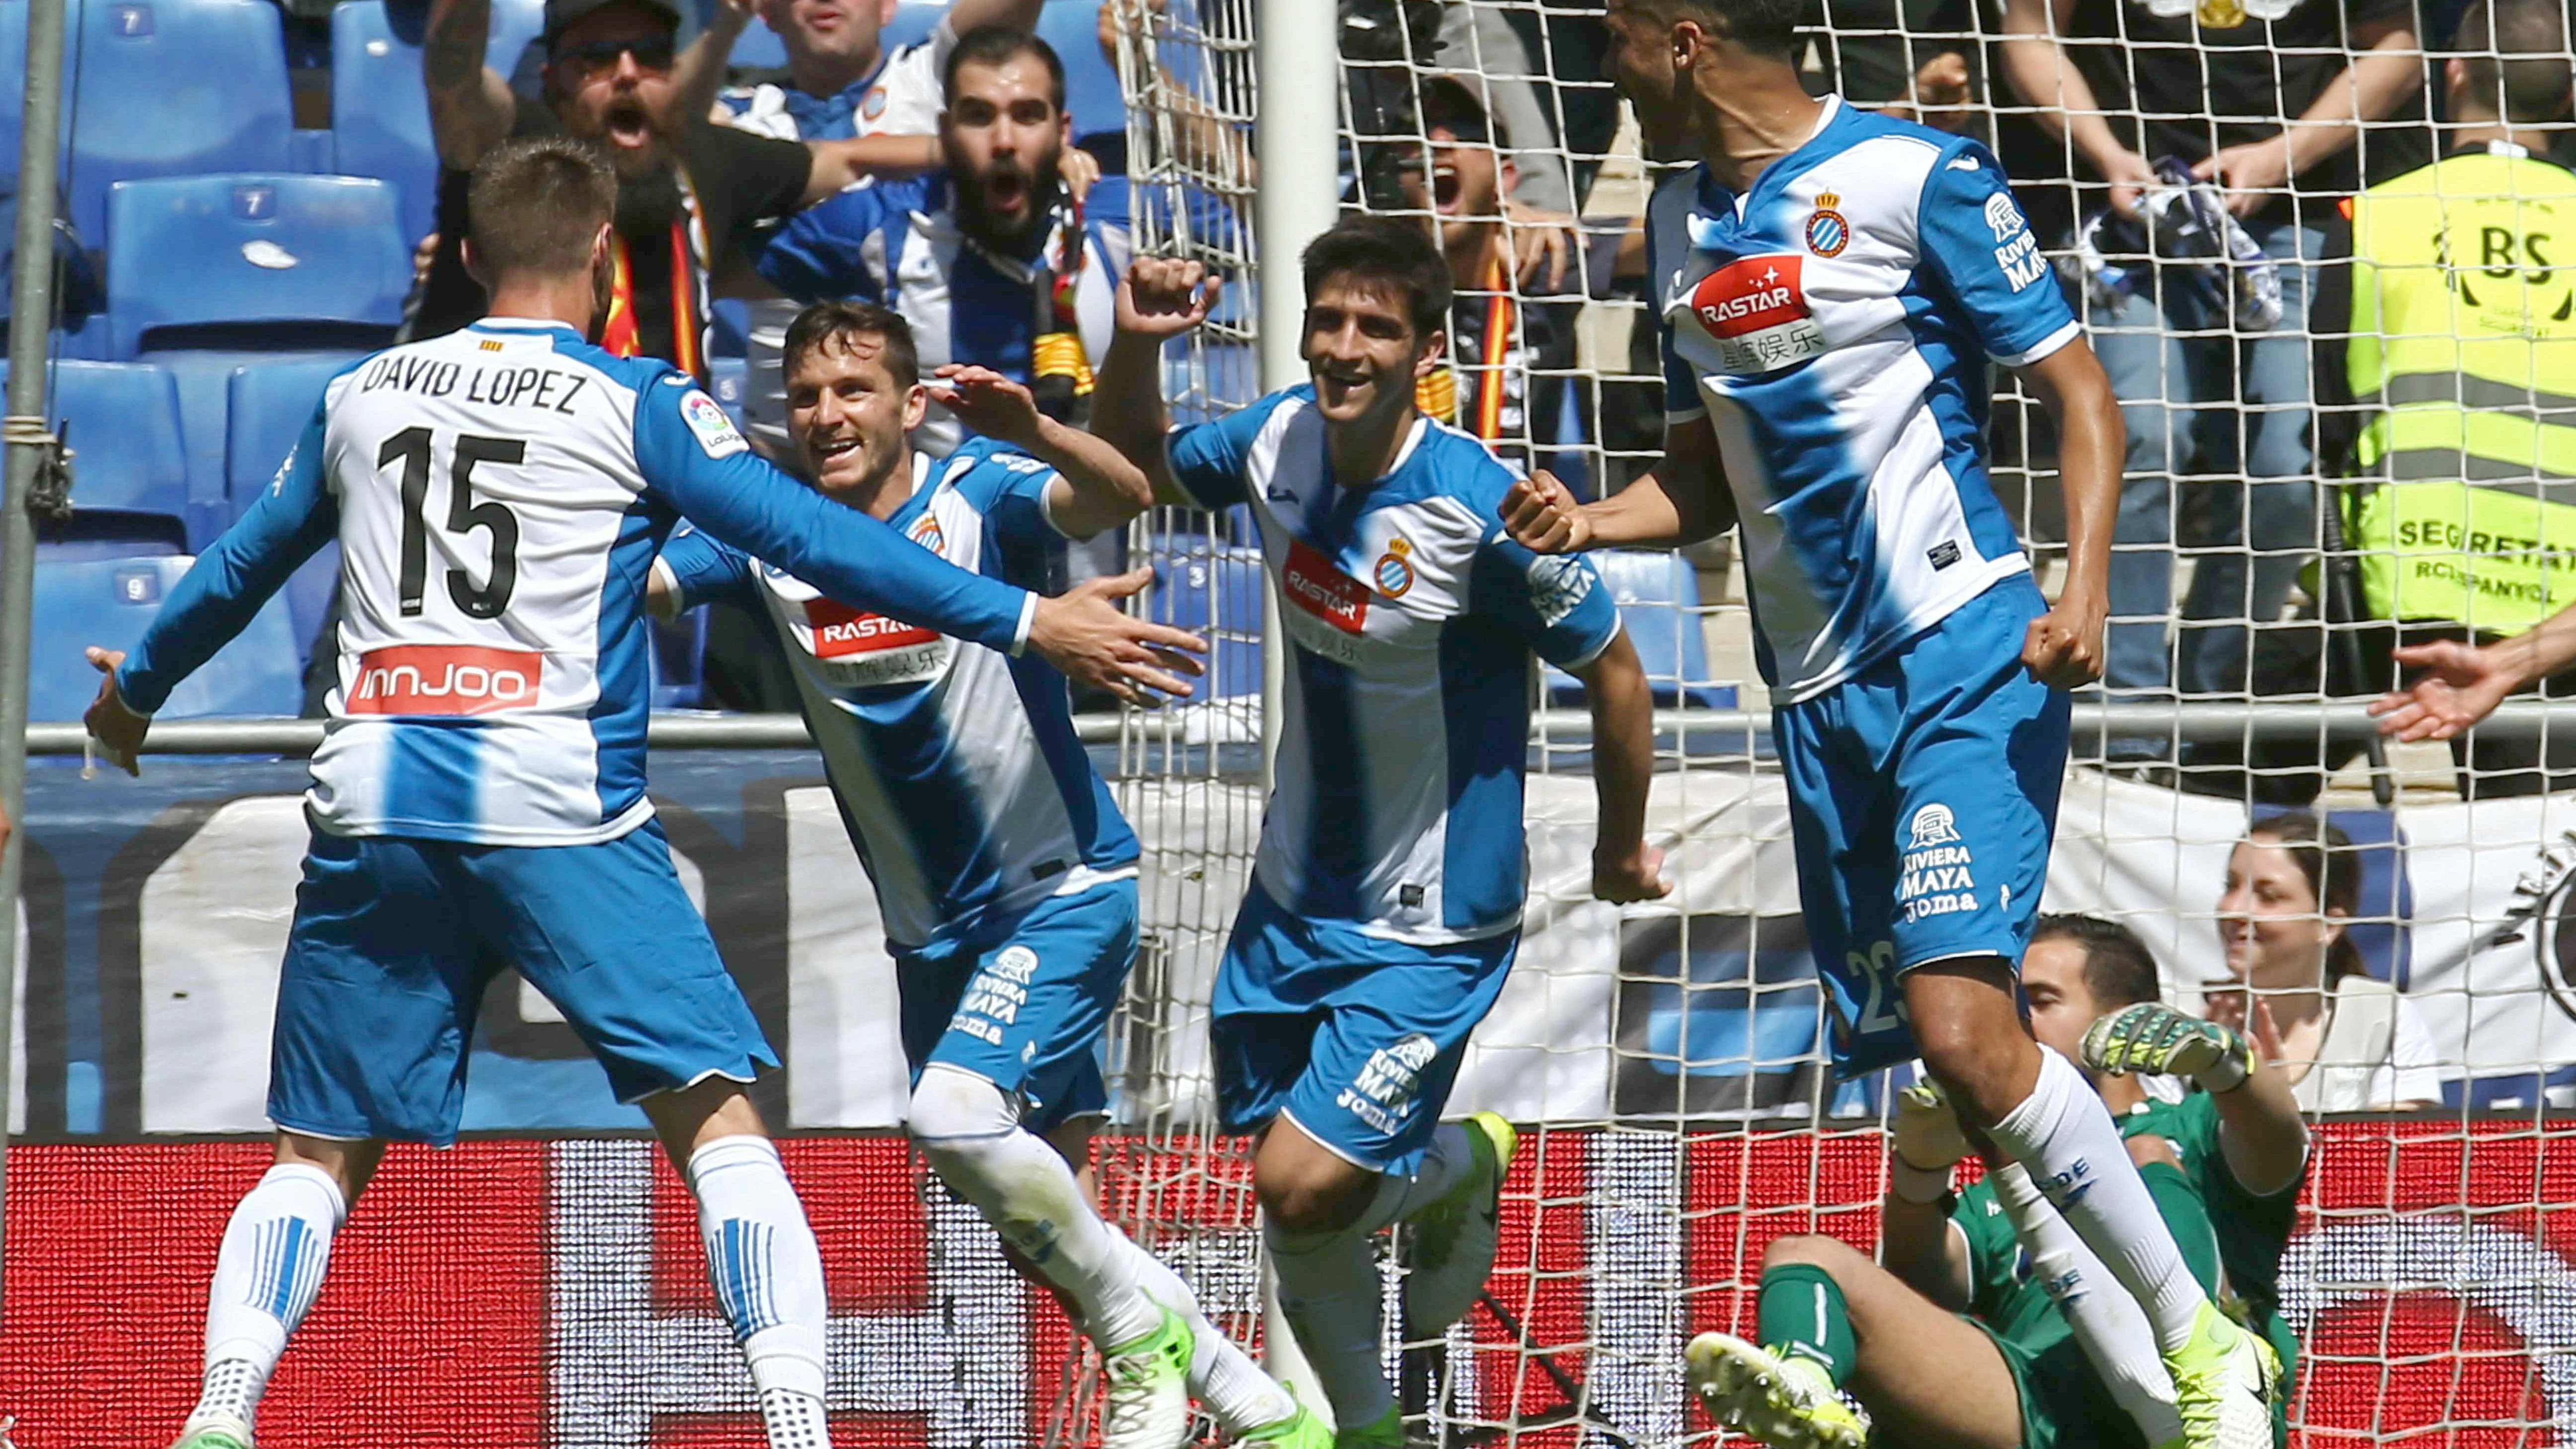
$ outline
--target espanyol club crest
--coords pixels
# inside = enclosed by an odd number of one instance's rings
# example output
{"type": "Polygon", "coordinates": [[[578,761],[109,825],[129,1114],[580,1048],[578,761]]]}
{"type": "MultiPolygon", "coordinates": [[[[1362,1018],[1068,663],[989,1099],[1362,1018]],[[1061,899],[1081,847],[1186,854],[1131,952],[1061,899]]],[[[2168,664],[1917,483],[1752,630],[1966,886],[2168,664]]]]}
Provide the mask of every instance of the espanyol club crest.
{"type": "Polygon", "coordinates": [[[888,103],[886,90],[882,85],[871,88],[863,97],[860,106],[861,112],[865,119],[873,121],[882,117],[888,103]]]}
{"type": "Polygon", "coordinates": [[[1374,567],[1374,581],[1378,592],[1389,599],[1400,598],[1414,585],[1415,573],[1408,556],[1411,550],[1409,541],[1399,536],[1390,541],[1387,552],[1380,556],[1374,567]]]}
{"type": "Polygon", "coordinates": [[[907,535],[911,540],[935,553],[944,553],[944,534],[935,516],[925,513],[908,528],[907,535]]]}
{"type": "Polygon", "coordinates": [[[1826,190],[1816,197],[1816,208],[1807,221],[1804,233],[1805,242],[1809,250],[1819,257],[1830,258],[1836,256],[1846,248],[1852,234],[1846,217],[1836,209],[1839,201],[1838,194],[1826,190]]]}

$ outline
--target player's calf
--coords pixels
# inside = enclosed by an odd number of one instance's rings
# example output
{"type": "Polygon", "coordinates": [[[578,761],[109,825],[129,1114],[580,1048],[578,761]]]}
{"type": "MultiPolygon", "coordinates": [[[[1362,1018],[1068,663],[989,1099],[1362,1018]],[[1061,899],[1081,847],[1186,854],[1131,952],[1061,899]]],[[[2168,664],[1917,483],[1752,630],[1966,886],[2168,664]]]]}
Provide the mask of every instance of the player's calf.
{"type": "Polygon", "coordinates": [[[818,1244],[777,1152],[740,1084],[718,1078],[650,1097],[642,1104],[697,1200],[702,1243],[716,1291],[749,1368],[772,1449],[825,1449],[829,1445],[825,1348],[828,1308],[818,1244]]]}

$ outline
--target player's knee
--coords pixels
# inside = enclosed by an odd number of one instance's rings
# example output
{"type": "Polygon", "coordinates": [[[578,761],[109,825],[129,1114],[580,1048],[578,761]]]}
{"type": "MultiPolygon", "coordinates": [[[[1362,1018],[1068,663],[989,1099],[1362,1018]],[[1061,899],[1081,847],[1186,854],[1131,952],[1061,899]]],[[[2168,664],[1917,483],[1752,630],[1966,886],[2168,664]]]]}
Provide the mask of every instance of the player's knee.
{"type": "Polygon", "coordinates": [[[1831,1270],[1847,1259],[1858,1256],[1852,1248],[1836,1239],[1819,1234],[1793,1234],[1773,1240],[1764,1250],[1763,1265],[1765,1270],[1792,1265],[1811,1265],[1831,1270]]]}
{"type": "Polygon", "coordinates": [[[2124,1145],[2132,1162],[2141,1168],[2156,1164],[2168,1165],[2179,1169],[2182,1165],[2178,1154],[2169,1140],[2151,1133],[2125,1138],[2124,1145]]]}
{"type": "Polygon", "coordinates": [[[1938,1082],[1969,1128],[1990,1129],[2026,1097],[2037,1072],[2037,1046],[2021,1024],[2008,989],[1994,984],[1983,970],[1937,970],[1927,966],[1907,975],[1909,1012],[1917,1049],[1926,1071],[1938,1082]]]}
{"type": "Polygon", "coordinates": [[[1018,1114],[1009,1098],[993,1082],[969,1072],[934,1064],[922,1070],[907,1106],[907,1129],[941,1177],[955,1184],[960,1174],[972,1171],[980,1146],[996,1142],[1019,1129],[1018,1114]]]}
{"type": "Polygon", "coordinates": [[[1329,1234],[1340,1230],[1359,1218],[1376,1186],[1377,1177],[1336,1159],[1319,1161],[1307,1157],[1285,1162],[1266,1155],[1255,1160],[1255,1191],[1268,1223],[1281,1232],[1297,1235],[1329,1234]]]}

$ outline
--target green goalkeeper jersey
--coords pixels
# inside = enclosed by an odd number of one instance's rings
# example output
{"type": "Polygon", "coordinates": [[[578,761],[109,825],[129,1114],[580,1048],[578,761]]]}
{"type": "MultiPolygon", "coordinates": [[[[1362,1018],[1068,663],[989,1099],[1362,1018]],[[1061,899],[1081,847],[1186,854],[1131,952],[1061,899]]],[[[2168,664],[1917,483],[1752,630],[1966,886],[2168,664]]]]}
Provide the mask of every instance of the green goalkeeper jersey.
{"type": "MultiPolygon", "coordinates": [[[[2266,1196],[2242,1188],[2227,1164],[2219,1140],[2219,1116],[2214,1097],[2196,1089],[2179,1102],[2149,1101],[2133,1109],[2119,1122],[2123,1137],[2153,1134],[2170,1141],[2205,1204],[2230,1289],[2244,1301],[2247,1324],[2263,1334],[2280,1356],[2285,1387],[2294,1381],[2299,1343],[2279,1311],[2278,1279],[2281,1260],[2295,1225],[2299,1192],[2306,1175],[2305,1166],[2286,1188],[2266,1196]]],[[[2285,1391],[2276,1402],[2287,1403],[2285,1391]]]]}

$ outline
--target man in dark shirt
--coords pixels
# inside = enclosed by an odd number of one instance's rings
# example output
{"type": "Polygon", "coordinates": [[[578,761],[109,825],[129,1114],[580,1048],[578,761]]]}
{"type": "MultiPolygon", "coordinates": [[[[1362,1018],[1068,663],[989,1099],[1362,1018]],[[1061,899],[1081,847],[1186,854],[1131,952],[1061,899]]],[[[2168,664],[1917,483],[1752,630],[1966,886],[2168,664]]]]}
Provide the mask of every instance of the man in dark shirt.
{"type": "Polygon", "coordinates": [[[2088,305],[2088,331],[2124,408],[2128,435],[2126,474],[2109,585],[2111,614],[2105,683],[2113,691],[2248,694],[2248,622],[2276,619],[2318,534],[2311,471],[2307,282],[2334,199],[2358,189],[2365,124],[2390,116],[2422,79],[2410,0],[2201,0],[2189,7],[2148,0],[2005,0],[2002,70],[2037,122],[2077,157],[2087,204],[2134,215],[2162,157],[2173,157],[2222,191],[2227,209],[2278,268],[2282,317],[2268,332],[2239,334],[2226,308],[2170,276],[2088,305]],[[2175,497],[2171,483],[2198,455],[2200,472],[2247,481],[2215,499],[2216,548],[2199,559],[2176,641],[2170,645],[2175,497]]]}
{"type": "Polygon", "coordinates": [[[707,275],[722,271],[752,228],[836,192],[867,174],[883,143],[848,141],[804,144],[773,140],[708,123],[715,76],[684,85],[674,46],[680,16],[672,0],[550,0],[546,8],[544,102],[527,102],[481,60],[490,22],[490,0],[436,0],[424,41],[424,72],[441,172],[438,248],[411,308],[409,337],[438,336],[482,315],[485,298],[460,265],[454,240],[467,231],[462,177],[489,147],[510,136],[556,129],[597,141],[619,172],[617,284],[600,340],[614,353],[658,356],[703,377],[701,349],[707,275]]]}

